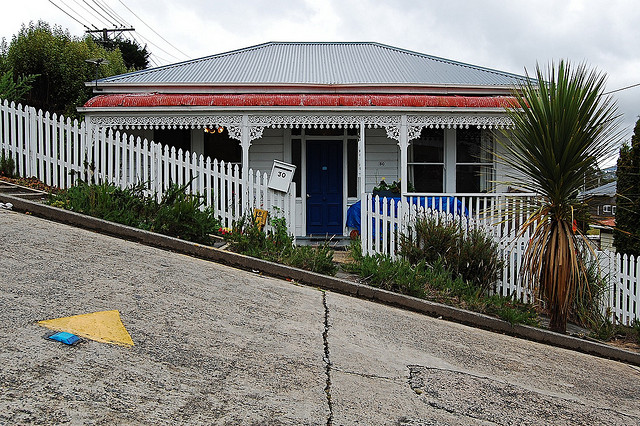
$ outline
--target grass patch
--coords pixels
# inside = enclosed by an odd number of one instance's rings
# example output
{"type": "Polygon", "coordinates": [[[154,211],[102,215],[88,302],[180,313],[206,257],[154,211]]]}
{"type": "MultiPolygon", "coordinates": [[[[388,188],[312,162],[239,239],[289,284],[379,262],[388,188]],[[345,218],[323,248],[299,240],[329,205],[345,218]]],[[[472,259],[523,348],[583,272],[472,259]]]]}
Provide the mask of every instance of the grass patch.
{"type": "Polygon", "coordinates": [[[631,343],[636,345],[640,345],[640,321],[636,319],[629,325],[618,324],[614,324],[607,318],[604,322],[599,325],[600,326],[592,331],[591,337],[604,341],[616,341],[622,343],[631,343]]]}

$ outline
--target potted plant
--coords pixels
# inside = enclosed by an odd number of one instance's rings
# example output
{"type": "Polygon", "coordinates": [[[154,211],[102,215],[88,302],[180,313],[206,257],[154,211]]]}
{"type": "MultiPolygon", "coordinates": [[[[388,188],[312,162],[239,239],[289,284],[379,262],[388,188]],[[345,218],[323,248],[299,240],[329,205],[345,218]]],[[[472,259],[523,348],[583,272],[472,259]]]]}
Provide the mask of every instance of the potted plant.
{"type": "Polygon", "coordinates": [[[378,185],[373,188],[373,195],[376,196],[391,198],[392,197],[399,197],[401,193],[401,186],[399,181],[395,181],[391,184],[387,184],[385,178],[383,177],[378,185]]]}

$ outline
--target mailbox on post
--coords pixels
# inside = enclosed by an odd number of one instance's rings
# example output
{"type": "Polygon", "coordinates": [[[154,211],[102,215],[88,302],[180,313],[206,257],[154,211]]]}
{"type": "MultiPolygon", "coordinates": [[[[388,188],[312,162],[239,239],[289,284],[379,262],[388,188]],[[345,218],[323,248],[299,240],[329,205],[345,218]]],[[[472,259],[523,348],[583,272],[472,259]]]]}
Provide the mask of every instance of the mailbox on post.
{"type": "Polygon", "coordinates": [[[288,192],[290,184],[292,180],[296,167],[295,165],[290,164],[282,162],[283,161],[274,160],[271,174],[269,179],[268,186],[271,189],[282,192],[288,192]]]}

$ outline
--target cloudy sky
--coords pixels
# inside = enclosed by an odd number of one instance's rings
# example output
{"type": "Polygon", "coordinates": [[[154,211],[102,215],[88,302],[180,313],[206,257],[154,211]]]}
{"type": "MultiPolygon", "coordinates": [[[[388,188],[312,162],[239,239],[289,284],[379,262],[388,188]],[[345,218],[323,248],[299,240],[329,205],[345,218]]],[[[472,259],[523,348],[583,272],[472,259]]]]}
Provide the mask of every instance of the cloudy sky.
{"type": "MultiPolygon", "coordinates": [[[[585,62],[608,75],[608,90],[614,90],[640,83],[640,3],[636,0],[621,1],[575,0],[481,0],[240,0],[230,1],[196,0],[188,1],[162,0],[25,0],[4,4],[0,20],[0,37],[11,38],[24,23],[41,19],[65,27],[74,35],[82,35],[85,27],[59,9],[64,9],[85,25],[101,28],[107,25],[94,12],[107,10],[120,21],[135,27],[135,38],[148,45],[156,65],[204,56],[271,41],[373,41],[472,64],[520,74],[526,69],[532,71],[537,63],[545,65],[553,60],[568,59],[574,62],[585,62]],[[106,6],[101,10],[96,3],[106,6]]],[[[615,92],[628,140],[640,112],[640,86],[615,92]]]]}

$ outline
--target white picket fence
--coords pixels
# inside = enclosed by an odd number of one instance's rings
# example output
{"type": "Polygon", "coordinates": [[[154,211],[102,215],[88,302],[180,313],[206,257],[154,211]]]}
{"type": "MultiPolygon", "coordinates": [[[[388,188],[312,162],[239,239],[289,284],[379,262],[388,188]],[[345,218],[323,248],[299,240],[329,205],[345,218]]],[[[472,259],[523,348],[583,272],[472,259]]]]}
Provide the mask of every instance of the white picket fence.
{"type": "Polygon", "coordinates": [[[223,227],[230,227],[234,221],[256,209],[266,210],[272,215],[285,218],[291,234],[295,229],[295,184],[292,183],[288,193],[277,192],[268,188],[268,175],[250,169],[245,172],[238,164],[227,163],[143,139],[106,129],[36,110],[30,107],[4,101],[0,106],[0,153],[15,161],[16,173],[23,177],[36,177],[48,185],[64,189],[71,187],[78,179],[99,183],[108,182],[124,188],[133,185],[144,184],[148,192],[161,198],[171,184],[186,185],[188,192],[204,197],[205,205],[213,207],[215,216],[221,218],[223,227]]]}
{"type": "MultiPolygon", "coordinates": [[[[522,259],[531,235],[531,227],[521,234],[519,230],[525,219],[520,208],[522,203],[532,203],[534,194],[509,194],[424,194],[414,197],[404,197],[399,201],[366,194],[361,206],[361,238],[363,254],[373,255],[378,253],[397,258],[400,247],[399,235],[412,236],[411,228],[419,217],[429,214],[438,220],[455,220],[464,231],[479,227],[495,238],[504,266],[494,292],[503,296],[511,296],[523,302],[533,302],[533,292],[521,278],[522,259]]],[[[640,262],[632,256],[622,255],[606,251],[597,253],[601,274],[608,284],[608,291],[603,300],[603,310],[612,320],[630,325],[635,319],[640,320],[640,290],[639,286],[640,262]]]]}
{"type": "Polygon", "coordinates": [[[597,253],[601,271],[603,271],[603,277],[609,285],[608,287],[607,302],[604,308],[612,318],[623,324],[629,325],[635,320],[640,321],[640,285],[639,281],[640,273],[640,257],[636,257],[609,251],[601,251],[597,253]]]}

